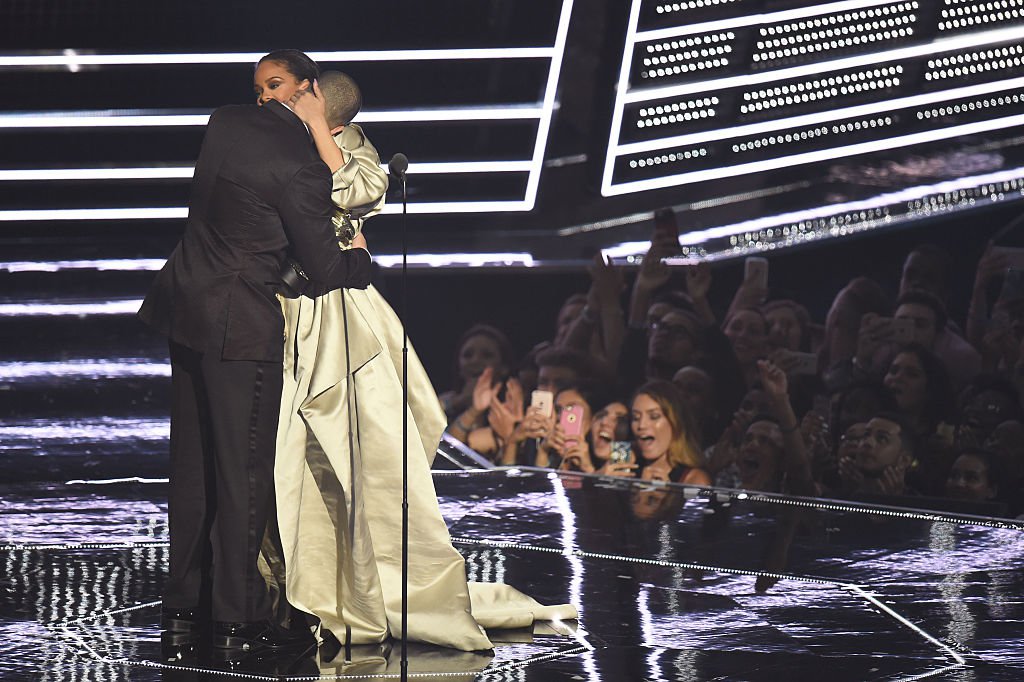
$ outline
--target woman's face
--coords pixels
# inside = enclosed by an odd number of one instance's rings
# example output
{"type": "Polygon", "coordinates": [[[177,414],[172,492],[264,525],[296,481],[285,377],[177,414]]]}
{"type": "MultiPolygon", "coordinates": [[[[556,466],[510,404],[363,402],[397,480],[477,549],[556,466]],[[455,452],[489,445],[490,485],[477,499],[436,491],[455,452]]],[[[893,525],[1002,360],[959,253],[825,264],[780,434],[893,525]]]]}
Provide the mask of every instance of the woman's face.
{"type": "Polygon", "coordinates": [[[946,482],[946,493],[950,498],[977,501],[983,501],[993,499],[996,492],[989,479],[989,473],[984,459],[968,454],[962,454],[955,461],[946,482]]]}
{"type": "Polygon", "coordinates": [[[485,368],[499,366],[501,359],[498,344],[488,336],[480,335],[475,335],[466,340],[459,352],[459,367],[460,377],[467,382],[475,381],[485,368]]]}
{"type": "Polygon", "coordinates": [[[794,351],[799,351],[802,334],[800,323],[793,308],[780,306],[766,313],[765,317],[768,327],[769,345],[773,348],[782,348],[794,351]]]}
{"type": "Polygon", "coordinates": [[[282,64],[267,60],[259,63],[254,75],[254,88],[257,99],[257,104],[261,105],[273,99],[286,104],[298,90],[310,88],[311,83],[306,79],[299,81],[282,64]]]}
{"type": "Polygon", "coordinates": [[[612,441],[624,439],[618,437],[626,434],[617,434],[616,430],[621,420],[628,415],[629,411],[625,404],[618,402],[613,402],[596,413],[592,421],[590,431],[593,456],[603,461],[610,458],[612,450],[612,441]]]}
{"type": "Polygon", "coordinates": [[[632,411],[632,430],[641,456],[648,461],[656,460],[667,454],[673,437],[671,424],[659,405],[654,399],[645,394],[640,394],[633,400],[632,411]]]}
{"type": "Polygon", "coordinates": [[[664,362],[674,367],[680,367],[693,361],[696,349],[698,331],[692,319],[684,313],[676,309],[669,309],[649,328],[648,347],[648,359],[664,362]]]}
{"type": "Polygon", "coordinates": [[[923,366],[916,354],[904,352],[896,355],[891,364],[886,375],[883,380],[884,385],[891,390],[901,411],[908,414],[916,414],[923,408],[927,400],[928,382],[923,366]]]}
{"type": "Polygon", "coordinates": [[[861,445],[866,435],[867,428],[865,422],[854,423],[845,430],[841,437],[837,453],[838,458],[846,457],[851,459],[855,459],[857,451],[861,445]]]}
{"type": "Polygon", "coordinates": [[[729,339],[739,362],[743,365],[748,365],[754,362],[763,355],[766,337],[765,320],[759,313],[751,310],[741,310],[732,316],[723,332],[729,339]]]}

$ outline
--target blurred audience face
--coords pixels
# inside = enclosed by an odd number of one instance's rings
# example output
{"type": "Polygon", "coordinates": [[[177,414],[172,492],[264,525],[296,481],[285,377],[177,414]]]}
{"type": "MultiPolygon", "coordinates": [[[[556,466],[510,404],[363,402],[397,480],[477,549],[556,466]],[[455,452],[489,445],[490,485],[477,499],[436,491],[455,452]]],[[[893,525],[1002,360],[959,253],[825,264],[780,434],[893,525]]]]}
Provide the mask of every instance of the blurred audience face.
{"type": "Polygon", "coordinates": [[[606,461],[610,458],[612,450],[612,442],[618,440],[629,440],[628,425],[629,410],[626,405],[620,402],[613,402],[599,410],[593,417],[590,428],[591,442],[592,446],[591,451],[596,460],[606,461]]]}
{"type": "Polygon", "coordinates": [[[964,440],[963,445],[981,446],[993,431],[1009,417],[1015,414],[1016,406],[1012,398],[1001,391],[993,390],[983,390],[971,397],[964,407],[962,415],[961,434],[964,440]]]}
{"type": "Polygon", "coordinates": [[[544,365],[539,368],[537,378],[537,388],[541,390],[545,390],[556,394],[560,391],[562,387],[575,383],[578,378],[577,373],[573,368],[560,365],[544,365]]]}
{"type": "Polygon", "coordinates": [[[486,367],[498,367],[502,361],[499,347],[495,340],[486,335],[475,335],[466,340],[459,352],[458,364],[460,377],[468,384],[472,385],[486,367]]]}
{"type": "Polygon", "coordinates": [[[768,327],[768,345],[772,350],[781,348],[793,351],[800,351],[803,331],[795,311],[791,306],[777,306],[764,314],[768,327]]]}
{"type": "Polygon", "coordinates": [[[650,305],[647,312],[645,321],[646,327],[649,331],[654,323],[659,322],[664,315],[671,310],[675,309],[673,305],[667,302],[659,301],[650,305]]]}
{"type": "Polygon", "coordinates": [[[706,372],[697,366],[685,366],[676,372],[671,381],[680,391],[684,400],[684,405],[695,417],[698,423],[702,423],[714,410],[714,379],[706,372]]]}
{"type": "Polygon", "coordinates": [[[987,464],[984,458],[969,454],[962,454],[954,462],[946,482],[946,495],[951,498],[974,501],[983,501],[992,500],[996,494],[995,483],[991,481],[987,464]]]}
{"type": "Polygon", "coordinates": [[[669,308],[659,319],[650,323],[648,327],[648,359],[655,362],[675,368],[685,365],[694,359],[698,329],[694,319],[676,308],[669,308]]]}
{"type": "Polygon", "coordinates": [[[783,451],[783,436],[777,424],[763,420],[753,422],[747,429],[740,446],[737,458],[737,463],[742,487],[746,489],[766,491],[778,491],[781,477],[781,466],[783,451]]]}
{"type": "Polygon", "coordinates": [[[560,391],[556,396],[554,403],[556,415],[560,415],[564,408],[569,406],[573,406],[581,408],[582,417],[581,422],[581,433],[585,435],[590,432],[592,423],[592,408],[583,396],[576,389],[568,389],[560,391]]]}
{"type": "Polygon", "coordinates": [[[741,365],[749,365],[764,356],[767,334],[764,318],[760,313],[752,310],[740,310],[731,317],[723,330],[725,335],[729,338],[737,358],[741,365]]]}
{"type": "Polygon", "coordinates": [[[641,393],[634,399],[631,410],[631,422],[633,435],[640,454],[645,460],[650,461],[656,460],[668,453],[674,435],[670,421],[660,406],[651,396],[641,393]]]}
{"type": "Polygon", "coordinates": [[[872,419],[867,423],[864,437],[856,453],[855,463],[862,472],[871,477],[878,477],[890,466],[904,465],[909,464],[910,456],[905,450],[901,436],[901,425],[888,419],[876,417],[872,419]]]}
{"type": "Polygon", "coordinates": [[[561,308],[558,314],[556,324],[556,330],[554,342],[556,346],[562,344],[572,325],[580,316],[585,305],[585,300],[580,300],[574,297],[567,301],[561,308]]]}
{"type": "Polygon", "coordinates": [[[924,407],[928,398],[928,382],[926,373],[917,355],[913,353],[901,352],[894,357],[883,380],[883,384],[893,393],[900,411],[909,414],[918,414],[924,407]]]}
{"type": "Polygon", "coordinates": [[[772,405],[768,395],[762,390],[758,388],[754,388],[749,390],[744,396],[740,403],[735,415],[742,423],[747,424],[755,415],[770,413],[772,405]]]}
{"type": "Polygon", "coordinates": [[[997,426],[984,444],[984,448],[994,453],[999,457],[1004,470],[1012,481],[1019,480],[1024,474],[1024,423],[1016,420],[1008,420],[997,426]]]}
{"type": "Polygon", "coordinates": [[[929,306],[918,303],[904,303],[897,308],[894,314],[894,319],[910,319],[914,324],[914,335],[912,341],[920,344],[931,351],[939,330],[936,327],[936,318],[935,311],[929,306]]]}
{"type": "Polygon", "coordinates": [[[857,451],[861,446],[864,441],[867,431],[867,424],[862,422],[850,425],[842,434],[837,452],[837,457],[855,460],[857,451]]]}
{"type": "Polygon", "coordinates": [[[919,289],[931,292],[941,298],[945,297],[945,272],[943,263],[937,258],[931,255],[916,251],[909,254],[904,263],[900,283],[899,293],[902,294],[912,289],[919,289]]]}

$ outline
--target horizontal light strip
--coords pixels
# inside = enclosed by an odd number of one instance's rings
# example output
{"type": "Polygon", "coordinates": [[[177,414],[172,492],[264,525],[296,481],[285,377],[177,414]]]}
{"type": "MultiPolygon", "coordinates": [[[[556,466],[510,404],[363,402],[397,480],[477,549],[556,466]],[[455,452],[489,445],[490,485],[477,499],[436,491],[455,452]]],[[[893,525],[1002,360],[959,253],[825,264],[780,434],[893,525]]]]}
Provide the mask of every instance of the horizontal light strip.
{"type": "MultiPolygon", "coordinates": [[[[946,181],[930,185],[923,185],[883,194],[859,201],[840,203],[758,218],[743,222],[690,232],[680,236],[679,243],[683,246],[699,245],[712,239],[725,238],[735,235],[825,218],[852,212],[866,211],[920,199],[933,195],[973,188],[983,185],[1002,183],[1024,178],[1024,167],[993,173],[946,181]]],[[[623,243],[601,250],[609,258],[625,258],[644,254],[650,247],[649,240],[623,243]]]]}
{"type": "MultiPolygon", "coordinates": [[[[72,221],[117,220],[148,220],[183,219],[187,217],[187,207],[156,207],[152,208],[101,208],[0,210],[0,222],[72,221]]],[[[531,211],[531,205],[521,200],[503,201],[427,202],[409,204],[407,211],[411,214],[466,213],[511,212],[531,211]]],[[[402,213],[402,205],[393,203],[385,206],[382,213],[387,214],[402,213]]]]}
{"type": "Polygon", "coordinates": [[[0,262],[0,272],[16,273],[21,272],[55,272],[67,270],[130,271],[156,271],[162,268],[167,259],[100,259],[96,260],[31,261],[22,261],[0,262]]]}
{"type": "Polygon", "coordinates": [[[602,188],[602,195],[609,196],[675,186],[778,169],[855,155],[864,154],[967,135],[1012,127],[1024,124],[1024,114],[1022,114],[889,138],[836,147],[730,166],[713,168],[668,176],[618,184],[602,188]]]}
{"type": "Polygon", "coordinates": [[[779,23],[827,14],[859,10],[882,5],[895,4],[905,0],[845,0],[843,1],[769,13],[752,14],[715,21],[656,29],[637,33],[635,39],[636,43],[655,41],[680,36],[723,31],[765,24],[779,23]]]}
{"type": "Polygon", "coordinates": [[[671,147],[697,144],[731,138],[757,135],[775,131],[814,125],[846,118],[865,116],[953,100],[985,95],[1016,88],[1024,88],[1024,77],[1010,79],[899,98],[785,118],[658,139],[619,145],[615,149],[616,155],[647,152],[671,147]]]}
{"type": "MultiPolygon", "coordinates": [[[[94,181],[117,180],[174,179],[190,179],[193,175],[194,167],[190,166],[172,167],[94,168],[44,169],[14,169],[0,170],[0,182],[11,181],[94,181]]],[[[530,172],[533,167],[532,161],[521,161],[438,162],[410,163],[409,174],[492,173],[505,172],[530,172]]],[[[381,164],[382,168],[387,169],[387,164],[381,164]]]]}
{"type": "Polygon", "coordinates": [[[87,360],[72,360],[52,362],[33,362],[11,361],[0,363],[0,381],[23,381],[29,379],[47,379],[51,378],[70,379],[111,379],[129,377],[170,377],[170,365],[166,362],[155,362],[146,359],[132,358],[87,360]]]}
{"type": "MultiPolygon", "coordinates": [[[[99,54],[80,54],[72,50],[67,50],[61,55],[0,55],[0,67],[27,68],[53,66],[71,67],[86,66],[231,64],[255,64],[266,52],[234,53],[99,54]]],[[[333,51],[306,52],[316,62],[355,62],[511,59],[551,59],[555,52],[553,47],[510,47],[502,48],[421,49],[395,50],[333,51]]]]}
{"type": "Polygon", "coordinates": [[[961,49],[974,48],[996,43],[1024,39],[1024,25],[936,40],[927,44],[912,46],[874,53],[818,62],[787,68],[757,73],[748,73],[741,75],[655,88],[630,90],[621,101],[628,103],[635,103],[708,91],[717,91],[737,87],[747,87],[760,84],[897,60],[938,54],[961,49]]]}
{"type": "MultiPolygon", "coordinates": [[[[160,114],[144,115],[89,112],[62,111],[58,112],[0,114],[0,129],[68,128],[91,127],[161,127],[206,126],[210,114],[160,114]]],[[[359,123],[404,123],[452,121],[513,120],[530,120],[543,118],[544,108],[533,105],[492,107],[374,111],[360,112],[359,123]]]]}
{"type": "MultiPolygon", "coordinates": [[[[509,266],[533,267],[537,265],[531,253],[452,253],[450,254],[409,254],[407,263],[411,266],[446,267],[460,266],[464,267],[509,266]]],[[[402,263],[402,255],[373,255],[373,261],[383,267],[387,268],[400,267],[402,263]]]]}
{"type": "Polygon", "coordinates": [[[37,302],[15,303],[0,303],[0,317],[57,316],[116,315],[135,314],[138,310],[142,303],[142,299],[127,299],[107,301],[75,303],[51,303],[37,302]]]}

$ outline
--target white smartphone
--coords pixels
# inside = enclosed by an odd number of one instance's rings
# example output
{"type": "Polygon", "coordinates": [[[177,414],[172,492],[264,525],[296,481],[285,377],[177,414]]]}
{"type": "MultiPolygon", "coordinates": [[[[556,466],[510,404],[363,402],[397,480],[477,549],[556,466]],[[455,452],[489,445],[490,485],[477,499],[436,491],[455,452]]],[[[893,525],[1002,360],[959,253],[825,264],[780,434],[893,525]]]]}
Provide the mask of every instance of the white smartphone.
{"type": "Polygon", "coordinates": [[[744,269],[744,280],[761,288],[767,288],[768,284],[768,260],[762,257],[753,256],[745,258],[744,269]]]}
{"type": "Polygon", "coordinates": [[[550,417],[552,413],[554,396],[552,392],[538,389],[533,391],[531,395],[531,407],[535,407],[540,408],[541,413],[546,417],[550,417]]]}

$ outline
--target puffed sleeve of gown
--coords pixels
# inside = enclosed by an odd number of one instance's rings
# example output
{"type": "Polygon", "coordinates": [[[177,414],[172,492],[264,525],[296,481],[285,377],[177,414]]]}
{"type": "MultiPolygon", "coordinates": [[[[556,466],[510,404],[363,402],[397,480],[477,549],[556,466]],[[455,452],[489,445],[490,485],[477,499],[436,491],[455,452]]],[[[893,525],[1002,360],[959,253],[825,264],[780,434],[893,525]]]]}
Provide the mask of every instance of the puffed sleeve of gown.
{"type": "Polygon", "coordinates": [[[367,218],[380,212],[384,204],[384,196],[388,187],[388,174],[381,168],[379,154],[360,127],[356,124],[350,124],[334,137],[336,144],[341,148],[345,162],[343,166],[333,173],[333,187],[331,197],[336,206],[349,209],[377,202],[376,206],[362,217],[367,218]]]}

